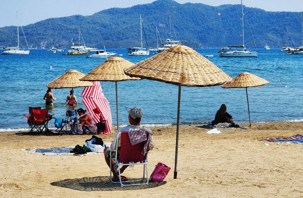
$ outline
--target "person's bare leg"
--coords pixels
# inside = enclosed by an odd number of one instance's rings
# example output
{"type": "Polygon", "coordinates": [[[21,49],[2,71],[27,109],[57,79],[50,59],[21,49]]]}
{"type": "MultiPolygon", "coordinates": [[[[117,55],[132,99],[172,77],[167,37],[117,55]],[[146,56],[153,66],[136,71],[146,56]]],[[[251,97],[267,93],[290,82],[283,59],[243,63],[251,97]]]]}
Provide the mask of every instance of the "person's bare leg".
{"type": "MultiPolygon", "coordinates": [[[[114,169],[114,163],[112,160],[111,165],[112,163],[111,170],[113,174],[113,176],[112,180],[114,181],[118,181],[118,175],[114,169]]],[[[105,148],[104,151],[104,157],[106,162],[108,166],[109,168],[110,166],[110,159],[106,156],[107,150],[109,148],[105,148]]]]}
{"type": "Polygon", "coordinates": [[[240,126],[238,125],[234,122],[232,118],[228,120],[230,121],[229,122],[233,125],[231,126],[237,126],[235,127],[240,126]]]}

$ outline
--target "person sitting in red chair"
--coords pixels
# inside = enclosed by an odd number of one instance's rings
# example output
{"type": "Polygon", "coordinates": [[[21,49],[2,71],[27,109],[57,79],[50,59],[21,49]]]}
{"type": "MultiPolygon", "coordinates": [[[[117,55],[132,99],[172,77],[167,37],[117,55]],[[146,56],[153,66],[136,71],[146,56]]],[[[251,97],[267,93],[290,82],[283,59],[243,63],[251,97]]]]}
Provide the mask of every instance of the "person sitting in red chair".
{"type": "MultiPolygon", "coordinates": [[[[112,169],[113,177],[113,181],[117,181],[119,180],[118,175],[113,164],[111,167],[110,163],[114,164],[112,160],[112,162],[110,162],[110,158],[114,158],[115,154],[115,150],[116,146],[120,147],[120,133],[122,132],[126,132],[130,133],[132,131],[143,131],[141,130],[148,132],[150,139],[148,147],[149,147],[148,150],[151,150],[154,146],[152,132],[149,128],[141,126],[140,125],[143,114],[142,110],[136,107],[134,107],[130,109],[127,109],[128,113],[129,113],[128,118],[130,125],[128,125],[119,129],[116,133],[115,137],[111,144],[110,148],[106,147],[104,150],[104,154],[105,160],[108,166],[113,168],[112,169]]],[[[121,174],[125,170],[128,166],[123,166],[121,169],[121,174]]],[[[127,180],[127,178],[122,176],[122,180],[127,180]]],[[[119,148],[118,150],[118,155],[119,153],[119,148]]]]}

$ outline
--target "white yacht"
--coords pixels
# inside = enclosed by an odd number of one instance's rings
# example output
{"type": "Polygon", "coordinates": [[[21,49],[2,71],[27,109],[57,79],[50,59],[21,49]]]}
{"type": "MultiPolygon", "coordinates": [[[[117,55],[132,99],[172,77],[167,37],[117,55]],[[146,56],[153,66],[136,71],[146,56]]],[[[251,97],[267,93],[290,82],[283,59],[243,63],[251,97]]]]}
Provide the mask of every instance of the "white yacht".
{"type": "MultiPolygon", "coordinates": [[[[19,36],[19,26],[17,26],[17,46],[15,47],[6,47],[2,49],[2,54],[5,55],[27,55],[31,52],[28,50],[26,50],[20,49],[19,45],[20,41],[19,36]]],[[[27,44],[26,38],[25,35],[24,36],[26,43],[27,44]]]]}
{"type": "Polygon", "coordinates": [[[128,49],[128,55],[131,56],[142,56],[149,55],[149,50],[143,47],[143,36],[142,27],[143,29],[142,24],[142,19],[140,14],[140,29],[141,41],[140,39],[141,46],[139,47],[133,47],[128,49]]]}
{"type": "Polygon", "coordinates": [[[90,54],[92,55],[87,56],[87,58],[103,58],[107,59],[108,58],[116,55],[116,53],[112,52],[108,52],[105,50],[97,50],[95,54],[90,54]]]}
{"type": "Polygon", "coordinates": [[[220,57],[256,57],[258,56],[258,52],[256,51],[251,51],[246,49],[244,43],[244,20],[243,5],[242,0],[241,1],[242,15],[241,20],[242,18],[242,45],[240,46],[228,46],[220,49],[218,53],[220,53],[220,57]]]}
{"type": "Polygon", "coordinates": [[[161,45],[157,50],[157,52],[161,52],[171,47],[181,44],[181,42],[177,40],[166,39],[166,42],[161,44],[161,45]]]}
{"type": "Polygon", "coordinates": [[[86,46],[80,30],[80,29],[78,30],[79,32],[78,45],[75,45],[73,42],[71,47],[66,53],[66,55],[85,55],[90,52],[96,51],[98,49],[94,48],[91,48],[86,46]],[[82,39],[83,45],[81,45],[81,37],[82,39]]]}

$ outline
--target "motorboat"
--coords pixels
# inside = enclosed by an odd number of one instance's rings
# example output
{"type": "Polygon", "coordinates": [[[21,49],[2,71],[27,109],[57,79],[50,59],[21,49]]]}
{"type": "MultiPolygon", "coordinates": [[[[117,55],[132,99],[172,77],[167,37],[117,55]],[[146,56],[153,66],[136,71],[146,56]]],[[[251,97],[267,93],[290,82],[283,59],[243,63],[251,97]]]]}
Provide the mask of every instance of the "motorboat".
{"type": "Polygon", "coordinates": [[[146,48],[136,47],[132,47],[134,48],[129,48],[128,51],[128,55],[131,56],[138,56],[149,55],[149,50],[146,50],[146,48]]]}
{"type": "Polygon", "coordinates": [[[116,53],[112,52],[108,52],[105,50],[97,50],[95,54],[90,54],[92,55],[87,56],[87,58],[103,58],[107,59],[108,58],[116,55],[116,53]]]}
{"type": "Polygon", "coordinates": [[[245,48],[244,41],[245,40],[244,37],[244,19],[243,4],[242,0],[241,1],[241,5],[242,13],[241,11],[242,17],[241,16],[242,24],[242,45],[240,46],[228,46],[220,49],[218,53],[220,54],[220,57],[256,57],[258,56],[258,52],[256,51],[251,51],[245,48]]]}
{"type": "Polygon", "coordinates": [[[286,51],[286,53],[289,55],[303,55],[303,46],[299,46],[301,47],[291,48],[286,51]]]}

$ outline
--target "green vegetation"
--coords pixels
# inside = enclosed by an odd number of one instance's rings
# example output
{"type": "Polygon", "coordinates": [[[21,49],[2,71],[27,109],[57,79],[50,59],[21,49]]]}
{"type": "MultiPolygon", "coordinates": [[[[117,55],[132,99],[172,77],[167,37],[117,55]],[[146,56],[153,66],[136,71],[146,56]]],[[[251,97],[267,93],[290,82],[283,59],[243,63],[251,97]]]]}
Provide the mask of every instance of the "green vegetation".
{"type": "MultiPolygon", "coordinates": [[[[32,47],[47,48],[54,46],[62,48],[69,48],[73,42],[78,44],[78,29],[80,29],[87,46],[101,48],[105,45],[106,47],[125,48],[133,46],[138,46],[140,37],[139,16],[141,13],[143,20],[143,25],[149,47],[156,47],[156,27],[158,27],[159,33],[162,41],[169,37],[170,30],[169,25],[169,15],[172,23],[172,35],[183,43],[192,47],[220,47],[228,45],[241,45],[241,9],[240,5],[226,5],[215,7],[202,4],[194,4],[192,3],[180,4],[172,0],[159,0],[149,4],[139,5],[124,9],[116,8],[101,11],[90,16],[82,16],[78,15],[67,17],[47,19],[36,23],[28,25],[23,28],[29,43],[32,47]]],[[[293,12],[269,12],[259,9],[245,7],[245,45],[248,47],[254,47],[253,41],[250,36],[252,31],[257,47],[263,47],[267,44],[271,47],[280,47],[284,44],[295,45],[295,46],[302,45],[301,26],[301,16],[303,13],[293,12]]],[[[0,28],[0,46],[16,46],[16,27],[11,26],[0,28]]],[[[25,46],[24,38],[20,37],[21,45],[25,46]]]]}

